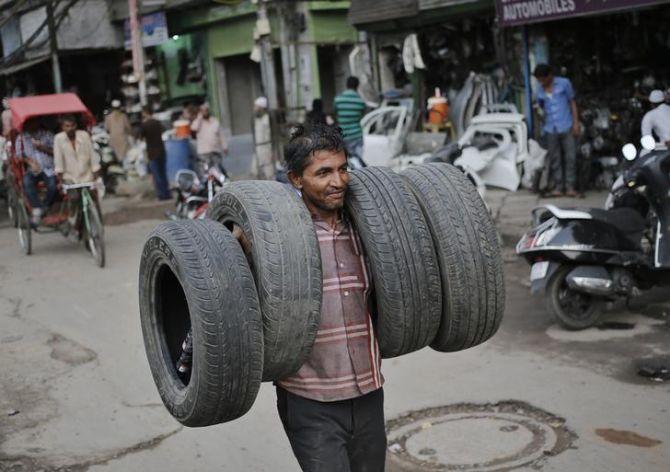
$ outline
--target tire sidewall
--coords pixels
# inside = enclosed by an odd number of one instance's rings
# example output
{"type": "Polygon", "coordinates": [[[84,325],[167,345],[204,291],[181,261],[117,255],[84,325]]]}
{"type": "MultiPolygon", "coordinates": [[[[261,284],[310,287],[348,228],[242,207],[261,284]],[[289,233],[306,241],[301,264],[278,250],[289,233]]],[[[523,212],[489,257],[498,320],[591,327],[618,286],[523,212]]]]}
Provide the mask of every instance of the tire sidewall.
{"type": "Polygon", "coordinates": [[[159,272],[165,267],[173,273],[184,291],[190,315],[192,314],[189,287],[184,284],[184,278],[178,258],[170,248],[168,243],[160,236],[152,235],[146,242],[142,255],[141,269],[146,275],[140,278],[139,288],[141,309],[141,323],[147,359],[158,359],[158,362],[150,362],[150,368],[161,398],[173,416],[178,419],[185,418],[190,415],[196,402],[197,393],[193,387],[198,384],[198,372],[200,349],[198,348],[200,341],[199,323],[195,320],[191,319],[193,342],[193,366],[189,383],[185,387],[177,375],[176,368],[172,363],[162,329],[157,316],[158,310],[155,294],[156,294],[159,272]]]}

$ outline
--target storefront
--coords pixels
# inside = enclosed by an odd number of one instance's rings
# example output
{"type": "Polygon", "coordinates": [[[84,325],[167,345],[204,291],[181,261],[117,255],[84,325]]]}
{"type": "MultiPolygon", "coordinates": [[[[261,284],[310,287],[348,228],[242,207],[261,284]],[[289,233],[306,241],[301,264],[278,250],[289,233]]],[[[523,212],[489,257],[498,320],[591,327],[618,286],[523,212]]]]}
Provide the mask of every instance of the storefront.
{"type": "MultiPolygon", "coordinates": [[[[559,0],[531,1],[497,0],[498,23],[504,28],[505,37],[509,44],[516,44],[514,51],[520,59],[515,65],[519,76],[530,75],[536,64],[546,63],[551,65],[556,75],[568,77],[575,88],[583,131],[579,148],[582,161],[618,156],[622,145],[627,142],[638,142],[640,135],[640,124],[643,114],[649,109],[648,96],[652,89],[668,90],[670,82],[670,33],[666,30],[670,19],[670,6],[665,2],[650,0],[636,0],[597,2],[581,0],[559,0]]],[[[533,92],[534,80],[528,76],[525,96],[530,98],[533,92]]],[[[538,117],[527,113],[528,118],[538,124],[538,117]]],[[[535,135],[539,137],[541,128],[535,125],[535,135]]]]}
{"type": "Polygon", "coordinates": [[[272,80],[277,90],[278,112],[285,119],[298,121],[311,106],[314,98],[322,98],[328,107],[334,95],[342,90],[348,73],[348,54],[357,42],[357,31],[347,23],[346,17],[349,1],[272,3],[268,12],[270,25],[261,25],[268,28],[273,57],[274,77],[266,79],[262,77],[258,44],[258,6],[248,0],[234,4],[210,6],[171,12],[168,17],[171,34],[179,36],[179,40],[185,37],[197,38],[205,76],[205,95],[221,117],[223,128],[231,135],[250,134],[254,100],[267,92],[264,80],[272,80]]]}

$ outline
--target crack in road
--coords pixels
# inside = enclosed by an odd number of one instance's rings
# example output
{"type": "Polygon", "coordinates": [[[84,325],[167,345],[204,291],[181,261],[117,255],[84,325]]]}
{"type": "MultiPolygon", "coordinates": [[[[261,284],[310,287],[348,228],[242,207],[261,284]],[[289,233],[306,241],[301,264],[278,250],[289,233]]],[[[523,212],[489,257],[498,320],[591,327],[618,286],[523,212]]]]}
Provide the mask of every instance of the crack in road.
{"type": "Polygon", "coordinates": [[[72,464],[60,466],[52,466],[48,464],[26,456],[8,456],[4,457],[0,456],[0,472],[26,472],[30,471],[53,472],[85,472],[94,466],[105,465],[111,462],[132,454],[139,452],[153,449],[159,445],[165,440],[180,432],[185,427],[181,426],[174,430],[124,448],[118,449],[98,457],[72,464]]]}

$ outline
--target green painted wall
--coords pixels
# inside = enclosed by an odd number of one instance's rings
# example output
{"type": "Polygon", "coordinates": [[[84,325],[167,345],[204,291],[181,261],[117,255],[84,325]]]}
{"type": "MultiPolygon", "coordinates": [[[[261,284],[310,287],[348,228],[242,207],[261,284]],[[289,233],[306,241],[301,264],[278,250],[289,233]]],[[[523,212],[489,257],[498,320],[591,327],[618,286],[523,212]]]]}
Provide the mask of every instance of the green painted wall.
{"type": "Polygon", "coordinates": [[[227,21],[210,27],[207,31],[208,39],[207,43],[210,57],[223,57],[241,54],[250,53],[254,45],[253,32],[256,17],[250,16],[227,21]]]}
{"type": "Polygon", "coordinates": [[[353,43],[357,41],[357,30],[347,23],[347,11],[330,10],[328,11],[312,11],[310,15],[312,27],[311,29],[311,40],[317,43],[326,43],[330,44],[337,43],[353,43]]]}

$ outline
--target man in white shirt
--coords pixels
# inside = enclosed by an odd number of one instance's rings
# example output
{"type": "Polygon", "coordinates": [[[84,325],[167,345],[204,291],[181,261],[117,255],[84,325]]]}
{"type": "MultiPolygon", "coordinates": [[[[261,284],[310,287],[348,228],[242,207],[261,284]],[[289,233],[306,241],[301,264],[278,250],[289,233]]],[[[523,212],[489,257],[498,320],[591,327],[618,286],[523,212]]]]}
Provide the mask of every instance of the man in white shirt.
{"type": "Polygon", "coordinates": [[[90,135],[85,131],[77,129],[76,119],[70,115],[62,117],[62,131],[54,137],[54,152],[55,170],[61,180],[70,183],[83,183],[95,181],[100,170],[100,161],[99,156],[94,150],[90,135]]]}
{"type": "MultiPolygon", "coordinates": [[[[70,184],[86,183],[96,181],[100,171],[100,157],[94,150],[91,138],[87,131],[77,130],[77,122],[74,116],[66,115],[61,120],[63,130],[54,137],[54,152],[55,170],[61,181],[70,184]]],[[[79,192],[71,189],[68,193],[70,223],[79,231],[81,219],[76,209],[79,202],[79,192]]],[[[94,191],[93,196],[97,205],[97,195],[94,191]]]]}
{"type": "Polygon", "coordinates": [[[641,128],[641,132],[642,136],[654,134],[656,141],[664,144],[670,147],[670,105],[665,103],[665,94],[660,90],[654,90],[650,93],[649,100],[655,108],[646,113],[642,119],[641,128]]]}
{"type": "Polygon", "coordinates": [[[197,172],[203,177],[205,173],[205,164],[209,167],[216,165],[220,166],[221,170],[225,172],[222,165],[222,157],[228,154],[228,148],[222,133],[220,123],[218,119],[210,114],[209,105],[205,103],[200,108],[198,115],[193,121],[191,125],[191,130],[196,133],[196,143],[198,158],[197,172]]]}

